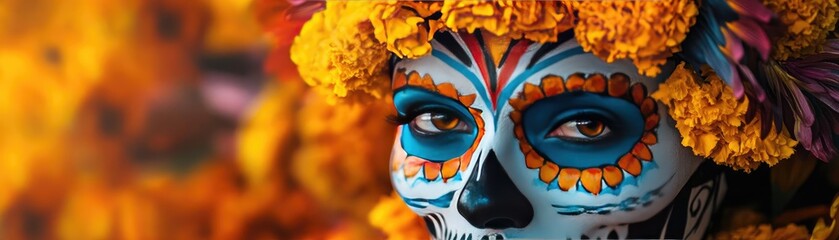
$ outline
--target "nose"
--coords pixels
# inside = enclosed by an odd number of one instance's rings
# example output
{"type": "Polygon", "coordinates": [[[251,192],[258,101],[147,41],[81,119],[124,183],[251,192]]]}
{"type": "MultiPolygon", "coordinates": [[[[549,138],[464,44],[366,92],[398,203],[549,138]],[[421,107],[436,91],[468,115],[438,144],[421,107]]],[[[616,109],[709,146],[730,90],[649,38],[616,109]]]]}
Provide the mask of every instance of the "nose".
{"type": "Polygon", "coordinates": [[[527,198],[519,191],[501,165],[492,149],[480,167],[475,166],[469,179],[460,195],[457,205],[458,212],[472,225],[478,228],[487,229],[523,228],[529,224],[533,217],[533,208],[527,198]]]}

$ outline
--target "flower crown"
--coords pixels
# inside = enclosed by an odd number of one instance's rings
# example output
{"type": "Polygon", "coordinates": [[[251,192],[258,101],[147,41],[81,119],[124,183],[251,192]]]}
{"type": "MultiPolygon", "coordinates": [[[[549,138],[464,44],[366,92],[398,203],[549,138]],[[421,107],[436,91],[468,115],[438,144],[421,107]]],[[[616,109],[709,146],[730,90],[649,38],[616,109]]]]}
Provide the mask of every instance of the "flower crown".
{"type": "Polygon", "coordinates": [[[736,169],[749,171],[764,163],[771,165],[791,156],[798,144],[818,159],[827,161],[837,156],[836,135],[839,131],[839,63],[839,34],[833,31],[839,17],[839,6],[835,0],[744,0],[582,1],[454,1],[344,1],[328,2],[303,25],[290,50],[291,57],[304,81],[328,97],[328,101],[357,103],[383,98],[391,92],[389,59],[395,57],[411,59],[429,55],[434,34],[441,30],[474,32],[479,30],[499,36],[539,43],[555,42],[560,33],[571,31],[583,49],[609,62],[627,58],[636,65],[640,74],[652,77],[662,74],[662,66],[671,61],[681,62],[652,97],[667,106],[683,139],[682,144],[692,149],[695,154],[736,169]]]}

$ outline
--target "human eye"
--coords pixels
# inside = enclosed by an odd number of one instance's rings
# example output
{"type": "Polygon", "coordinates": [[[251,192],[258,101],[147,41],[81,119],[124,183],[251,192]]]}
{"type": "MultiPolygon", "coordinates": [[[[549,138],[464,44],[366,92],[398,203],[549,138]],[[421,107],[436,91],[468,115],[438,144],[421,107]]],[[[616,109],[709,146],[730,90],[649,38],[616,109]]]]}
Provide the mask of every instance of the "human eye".
{"type": "Polygon", "coordinates": [[[558,138],[569,141],[580,142],[591,142],[599,140],[607,136],[611,133],[611,128],[607,125],[605,121],[596,117],[585,116],[583,117],[579,117],[573,118],[560,124],[548,133],[547,137],[552,138],[558,138]]]}
{"type": "Polygon", "coordinates": [[[425,112],[418,115],[411,120],[410,125],[411,129],[416,132],[425,135],[435,135],[450,132],[467,132],[469,128],[465,121],[464,121],[455,115],[443,112],[425,112]]]}

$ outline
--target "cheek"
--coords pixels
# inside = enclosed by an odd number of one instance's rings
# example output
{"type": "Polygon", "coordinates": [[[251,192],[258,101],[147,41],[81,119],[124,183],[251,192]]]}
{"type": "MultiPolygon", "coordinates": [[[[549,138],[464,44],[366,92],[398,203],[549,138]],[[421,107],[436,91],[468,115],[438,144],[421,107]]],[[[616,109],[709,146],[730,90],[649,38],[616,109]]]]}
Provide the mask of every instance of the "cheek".
{"type": "Polygon", "coordinates": [[[473,146],[464,152],[461,156],[446,162],[435,162],[410,155],[402,146],[404,131],[410,131],[407,126],[399,126],[397,130],[397,135],[394,141],[390,161],[390,169],[391,181],[396,191],[415,212],[422,214],[433,212],[438,212],[442,209],[454,207],[454,201],[457,197],[458,193],[464,186],[481,153],[479,149],[481,139],[485,139],[482,130],[473,146]]]}
{"type": "Polygon", "coordinates": [[[651,147],[652,153],[660,160],[656,162],[660,170],[657,175],[649,178],[664,178],[672,176],[671,183],[680,187],[684,185],[694,172],[704,160],[704,158],[694,155],[690,148],[682,146],[681,142],[682,140],[681,135],[675,127],[675,122],[667,113],[668,109],[663,105],[659,104],[659,113],[662,117],[658,133],[658,144],[651,147]]]}

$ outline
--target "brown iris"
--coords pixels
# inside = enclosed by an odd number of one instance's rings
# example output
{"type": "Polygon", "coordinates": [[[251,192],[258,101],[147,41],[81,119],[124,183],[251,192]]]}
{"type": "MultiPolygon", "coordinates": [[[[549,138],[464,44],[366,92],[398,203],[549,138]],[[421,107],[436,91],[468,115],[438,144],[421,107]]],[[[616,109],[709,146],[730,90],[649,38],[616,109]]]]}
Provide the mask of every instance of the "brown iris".
{"type": "Polygon", "coordinates": [[[450,115],[446,114],[433,113],[431,117],[431,121],[433,125],[437,128],[441,130],[450,130],[454,129],[459,125],[460,121],[461,120],[457,118],[450,115]]]}
{"type": "Polygon", "coordinates": [[[593,120],[577,120],[576,123],[577,128],[580,133],[588,137],[594,137],[598,136],[604,132],[605,126],[604,122],[593,120]]]}

